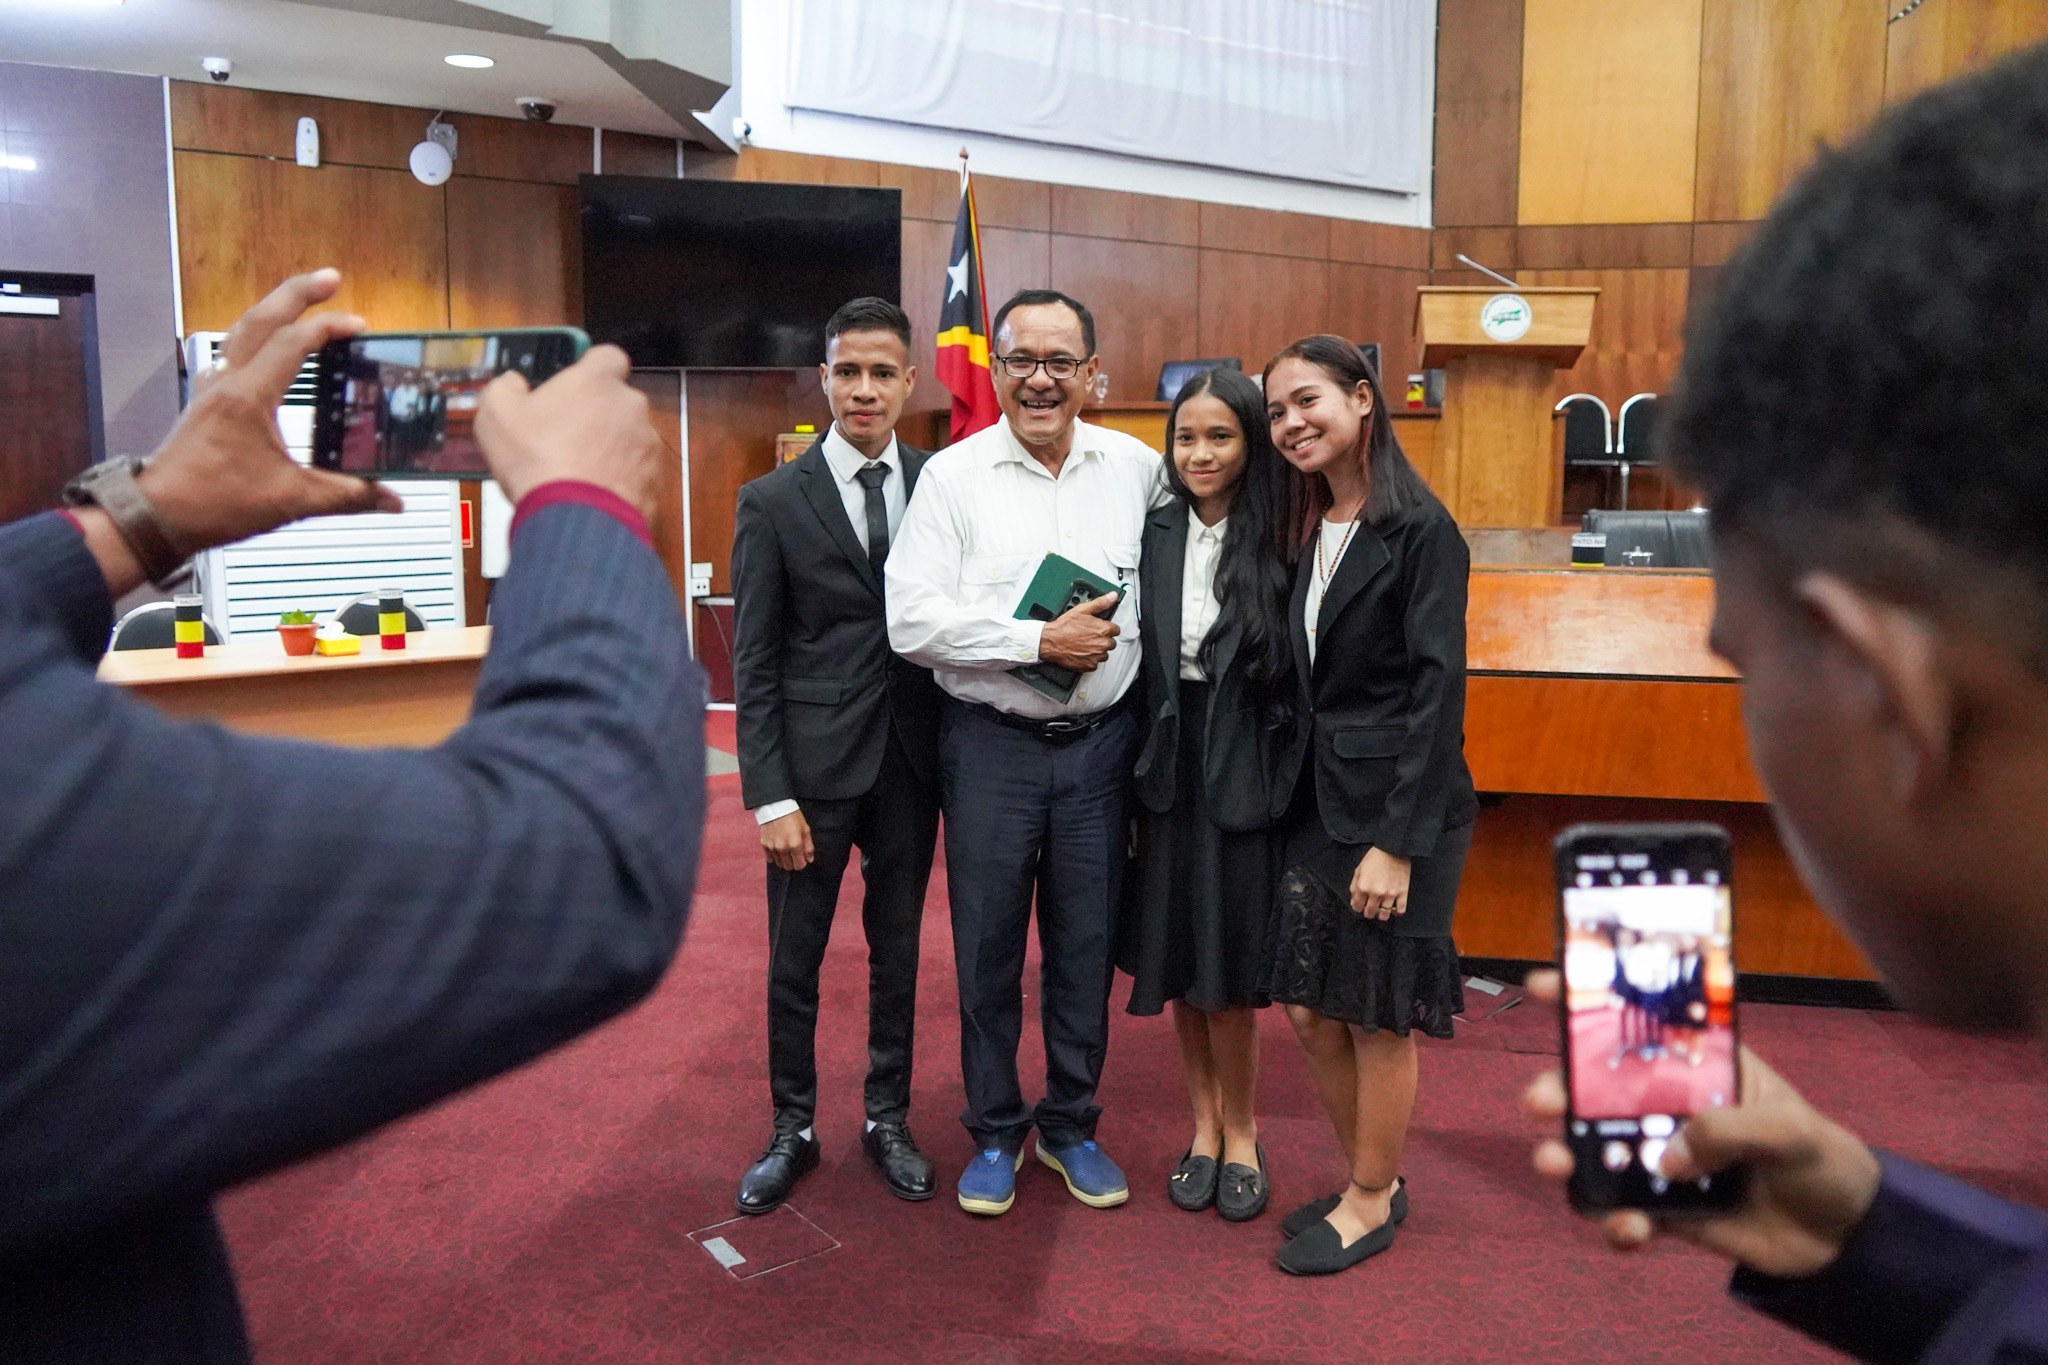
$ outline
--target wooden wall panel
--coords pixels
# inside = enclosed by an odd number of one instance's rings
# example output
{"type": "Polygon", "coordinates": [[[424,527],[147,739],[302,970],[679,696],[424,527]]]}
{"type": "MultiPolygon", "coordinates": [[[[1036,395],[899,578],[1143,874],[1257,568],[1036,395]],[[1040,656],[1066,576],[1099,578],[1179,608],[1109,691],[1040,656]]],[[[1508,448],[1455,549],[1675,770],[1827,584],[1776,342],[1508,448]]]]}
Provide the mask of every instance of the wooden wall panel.
{"type": "Polygon", "coordinates": [[[1664,392],[1669,386],[1680,359],[1689,277],[1687,268],[1658,270],[1522,271],[1518,277],[1527,286],[1598,286],[1602,291],[1596,304],[1592,338],[1575,367],[1558,372],[1556,397],[1583,391],[1599,395],[1617,414],[1622,401],[1637,392],[1664,392]]]}
{"type": "Polygon", "coordinates": [[[1701,0],[1524,0],[1518,179],[1518,221],[1526,224],[1661,223],[1691,218],[1698,108],[1701,0]]]}
{"type": "Polygon", "coordinates": [[[1203,247],[1325,260],[1330,257],[1330,220],[1320,216],[1209,203],[1199,205],[1200,243],[1203,247]]]}
{"type": "Polygon", "coordinates": [[[935,334],[954,231],[954,223],[906,218],[902,224],[902,280],[900,301],[911,321],[913,340],[911,361],[917,372],[917,381],[906,407],[912,411],[950,407],[950,396],[935,374],[935,334]]]}
{"type": "Polygon", "coordinates": [[[1064,186],[1051,186],[1051,228],[1055,233],[1186,246],[1200,245],[1200,205],[1195,201],[1116,191],[1064,186]]]}
{"type": "MultiPolygon", "coordinates": [[[[684,530],[683,477],[684,462],[681,451],[682,375],[677,370],[636,371],[628,381],[648,397],[650,419],[665,447],[666,457],[661,464],[650,533],[679,602],[687,601],[689,571],[684,530]]],[[[730,517],[722,550],[730,551],[730,517]]]]}
{"type": "Polygon", "coordinates": [[[1524,226],[1517,229],[1515,251],[1519,269],[1598,269],[1684,267],[1693,263],[1694,225],[1684,221],[1664,223],[1559,226],[1524,226]]]}
{"type": "Polygon", "coordinates": [[[731,593],[729,562],[738,487],[774,467],[775,436],[806,422],[823,431],[832,418],[815,370],[796,371],[690,371],[686,378],[685,398],[688,420],[691,558],[713,564],[711,591],[715,595],[731,593]]]}
{"type": "Polygon", "coordinates": [[[1205,357],[1239,356],[1246,371],[1258,371],[1273,353],[1299,337],[1328,330],[1329,266],[1326,261],[1206,249],[1199,251],[1199,298],[1198,355],[1205,357]]]}
{"type": "Polygon", "coordinates": [[[1054,234],[1050,238],[1051,285],[1087,304],[1096,320],[1101,369],[1109,378],[1109,402],[1153,399],[1162,363],[1171,359],[1198,357],[1198,251],[1194,247],[1054,234]]]}
{"type": "Polygon", "coordinates": [[[446,186],[449,326],[459,329],[580,324],[582,316],[578,204],[577,191],[565,186],[457,177],[446,186]]]}
{"type": "Polygon", "coordinates": [[[677,178],[677,140],[606,129],[603,138],[603,173],[671,179],[677,178]]]}
{"type": "Polygon", "coordinates": [[[2037,0],[1944,0],[1923,5],[1887,27],[1884,98],[1887,103],[1897,102],[1934,85],[1988,65],[1999,58],[2048,39],[2048,6],[2037,0]]]}
{"type": "Polygon", "coordinates": [[[338,165],[309,169],[287,162],[200,152],[178,152],[174,158],[185,327],[193,331],[223,329],[289,274],[330,265],[342,270],[344,285],[331,306],[360,313],[377,329],[446,328],[448,324],[444,189],[421,186],[407,172],[338,165]]]}
{"type": "Polygon", "coordinates": [[[1817,143],[1838,144],[1863,127],[1877,111],[1884,95],[1887,4],[1875,0],[1706,0],[1702,24],[1698,162],[1694,217],[1707,222],[1763,218],[1777,196],[1811,159],[1817,143]]]}
{"type": "MultiPolygon", "coordinates": [[[[1455,258],[1461,253],[1496,271],[1512,275],[1518,267],[1518,233],[1514,227],[1490,227],[1441,228],[1433,232],[1431,238],[1432,272],[1458,271],[1474,275],[1473,283],[1486,283],[1487,277],[1467,270],[1455,258]]],[[[1447,279],[1440,273],[1433,273],[1432,284],[1462,283],[1467,281],[1447,279]]]]}
{"type": "Polygon", "coordinates": [[[1420,343],[1415,334],[1416,289],[1429,281],[1428,271],[1333,263],[1329,267],[1329,298],[1324,324],[1338,334],[1356,341],[1376,341],[1382,346],[1382,379],[1391,403],[1403,402],[1406,375],[1420,366],[1420,343]]]}
{"type": "Polygon", "coordinates": [[[991,323],[1004,302],[1016,291],[1051,287],[1050,233],[1022,231],[984,225],[981,234],[985,297],[991,323]]]}
{"type": "Polygon", "coordinates": [[[296,120],[304,115],[314,117],[320,126],[323,161],[332,164],[374,166],[404,170],[411,147],[422,139],[431,110],[222,86],[198,82],[172,81],[169,88],[173,147],[180,149],[291,159],[295,156],[296,120]]]}
{"type": "Polygon", "coordinates": [[[1524,0],[1438,0],[1435,154],[1432,213],[1436,225],[1507,224],[1517,220],[1524,0]]]}
{"type": "Polygon", "coordinates": [[[883,163],[878,168],[878,183],[884,187],[894,187],[902,191],[902,213],[905,219],[938,220],[951,224],[958,218],[959,180],[957,174],[949,171],[883,163]]]}
{"type": "Polygon", "coordinates": [[[983,228],[1008,228],[1043,233],[1050,229],[1051,209],[1051,187],[1047,184],[976,175],[974,179],[975,199],[978,218],[983,228]]]}
{"type": "MultiPolygon", "coordinates": [[[[446,121],[455,126],[458,134],[457,175],[534,181],[571,186],[594,169],[592,129],[470,115],[448,115],[446,121]]],[[[413,143],[419,141],[425,125],[411,135],[413,143]]],[[[605,170],[614,171],[608,157],[605,170]]]]}
{"type": "Polygon", "coordinates": [[[1753,222],[1729,223],[1715,223],[1701,222],[1694,226],[1691,264],[1695,266],[1718,266],[1724,264],[1747,239],[1757,225],[1753,222]]]}
{"type": "Polygon", "coordinates": [[[1419,269],[1427,269],[1430,263],[1430,230],[1341,219],[1329,219],[1329,259],[1335,262],[1419,269]]]}
{"type": "Polygon", "coordinates": [[[876,162],[804,154],[747,147],[735,158],[708,166],[703,177],[749,181],[877,186],[881,183],[879,166],[876,162]]]}

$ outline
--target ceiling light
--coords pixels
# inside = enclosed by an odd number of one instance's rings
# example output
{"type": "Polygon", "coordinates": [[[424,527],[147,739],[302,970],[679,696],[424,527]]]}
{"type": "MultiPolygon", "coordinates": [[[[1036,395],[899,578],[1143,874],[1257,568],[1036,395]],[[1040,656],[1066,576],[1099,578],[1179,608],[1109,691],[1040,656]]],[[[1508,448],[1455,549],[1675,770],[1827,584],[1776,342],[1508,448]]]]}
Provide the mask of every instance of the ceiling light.
{"type": "Polygon", "coordinates": [[[467,69],[487,69],[496,65],[492,58],[476,54],[457,53],[444,56],[444,62],[449,65],[467,69]]]}
{"type": "Polygon", "coordinates": [[[31,172],[37,169],[37,161],[33,158],[24,156],[0,154],[0,169],[15,171],[31,172]]]}

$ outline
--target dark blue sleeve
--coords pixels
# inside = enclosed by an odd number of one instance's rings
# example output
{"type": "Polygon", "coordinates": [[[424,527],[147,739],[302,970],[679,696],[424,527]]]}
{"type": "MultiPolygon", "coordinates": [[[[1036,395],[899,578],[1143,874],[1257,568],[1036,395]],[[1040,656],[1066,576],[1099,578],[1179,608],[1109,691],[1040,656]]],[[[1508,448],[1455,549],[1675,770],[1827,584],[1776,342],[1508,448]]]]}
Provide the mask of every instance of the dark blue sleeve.
{"type": "Polygon", "coordinates": [[[362,1133],[529,1059],[625,1008],[652,988],[674,952],[692,892],[703,817],[702,680],[688,653],[679,607],[657,558],[611,516],[566,504],[538,512],[522,526],[493,604],[496,626],[469,723],[436,750],[358,751],[244,736],[172,720],[96,680],[58,621],[19,602],[37,583],[0,555],[0,908],[0,1231],[0,1254],[142,1209],[189,1201],[362,1133]]]}
{"type": "Polygon", "coordinates": [[[1977,1297],[2048,1248],[2048,1215],[1999,1199],[1971,1185],[1891,1155],[1879,1153],[1883,1177],[1874,1203],[1834,1263],[1812,1276],[1788,1280],[1738,1268],[1731,1283],[1731,1294],[1828,1345],[1876,1365],[1907,1365],[1920,1360],[1951,1323],[1977,1297]]]}
{"type": "Polygon", "coordinates": [[[112,630],[112,604],[102,573],[76,526],[59,513],[49,512],[0,526],[0,587],[26,619],[58,628],[62,642],[80,659],[94,663],[104,651],[112,630]]]}

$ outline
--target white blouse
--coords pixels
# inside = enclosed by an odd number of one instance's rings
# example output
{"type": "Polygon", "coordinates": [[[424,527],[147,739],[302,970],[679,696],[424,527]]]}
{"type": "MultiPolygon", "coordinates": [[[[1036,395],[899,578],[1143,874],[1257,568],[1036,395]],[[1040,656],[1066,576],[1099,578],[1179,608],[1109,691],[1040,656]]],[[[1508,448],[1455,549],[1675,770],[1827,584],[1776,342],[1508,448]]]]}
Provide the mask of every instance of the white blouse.
{"type": "Polygon", "coordinates": [[[1205,525],[1191,507],[1188,513],[1189,522],[1182,579],[1182,603],[1179,677],[1184,680],[1203,681],[1207,679],[1199,661],[1201,646],[1216,622],[1220,610],[1214,589],[1214,578],[1227,525],[1227,517],[1210,526],[1205,525]]]}
{"type": "Polygon", "coordinates": [[[1336,522],[1326,519],[1320,522],[1320,556],[1311,549],[1312,561],[1310,568],[1312,579],[1304,604],[1304,622],[1308,656],[1312,665],[1316,656],[1318,641],[1317,629],[1321,606],[1356,525],[1353,521],[1336,522]]]}

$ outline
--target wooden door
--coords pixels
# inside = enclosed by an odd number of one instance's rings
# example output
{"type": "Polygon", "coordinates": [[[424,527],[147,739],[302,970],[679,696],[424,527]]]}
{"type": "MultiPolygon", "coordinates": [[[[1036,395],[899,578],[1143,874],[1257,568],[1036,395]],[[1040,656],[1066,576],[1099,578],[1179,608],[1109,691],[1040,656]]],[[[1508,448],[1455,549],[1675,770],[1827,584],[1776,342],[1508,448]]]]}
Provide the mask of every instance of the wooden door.
{"type": "Polygon", "coordinates": [[[93,462],[95,444],[92,375],[98,356],[89,353],[91,295],[75,293],[35,296],[25,289],[22,295],[0,295],[0,524],[57,506],[63,485],[93,462]],[[16,307],[44,297],[55,304],[55,313],[5,311],[8,300],[20,300],[16,307]]]}

